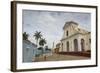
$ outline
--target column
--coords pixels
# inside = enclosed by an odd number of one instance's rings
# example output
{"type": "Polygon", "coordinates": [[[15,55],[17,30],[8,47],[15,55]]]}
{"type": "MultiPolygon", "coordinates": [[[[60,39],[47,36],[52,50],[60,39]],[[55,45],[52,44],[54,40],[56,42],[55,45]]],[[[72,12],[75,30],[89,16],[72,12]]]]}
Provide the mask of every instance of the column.
{"type": "Polygon", "coordinates": [[[78,38],[78,51],[82,51],[81,48],[81,40],[82,39],[78,38]]]}

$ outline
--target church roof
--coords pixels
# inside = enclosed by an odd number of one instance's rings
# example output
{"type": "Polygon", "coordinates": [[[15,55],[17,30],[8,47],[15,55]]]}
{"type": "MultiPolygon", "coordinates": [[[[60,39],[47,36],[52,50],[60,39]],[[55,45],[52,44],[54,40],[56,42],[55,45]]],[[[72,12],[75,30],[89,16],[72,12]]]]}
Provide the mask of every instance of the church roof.
{"type": "Polygon", "coordinates": [[[70,21],[66,22],[63,28],[63,29],[67,27],[72,24],[74,24],[78,26],[78,23],[73,21],[70,21]]]}
{"type": "Polygon", "coordinates": [[[79,28],[76,30],[78,33],[86,34],[87,33],[91,33],[89,31],[79,28]]]}

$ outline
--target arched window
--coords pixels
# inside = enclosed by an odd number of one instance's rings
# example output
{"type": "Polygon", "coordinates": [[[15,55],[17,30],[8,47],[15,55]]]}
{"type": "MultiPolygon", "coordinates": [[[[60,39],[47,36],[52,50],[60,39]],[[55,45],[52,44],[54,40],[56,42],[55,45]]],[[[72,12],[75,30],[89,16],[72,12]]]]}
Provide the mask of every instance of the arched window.
{"type": "Polygon", "coordinates": [[[69,34],[67,30],[66,32],[66,36],[70,35],[69,34]]]}
{"type": "Polygon", "coordinates": [[[91,43],[91,39],[89,39],[89,43],[91,43]]]}
{"type": "Polygon", "coordinates": [[[63,42],[62,44],[62,52],[63,50],[63,42]]]}
{"type": "Polygon", "coordinates": [[[84,51],[85,44],[83,43],[85,42],[84,39],[81,39],[81,50],[84,51]]]}
{"type": "Polygon", "coordinates": [[[78,50],[78,40],[76,39],[74,39],[74,51],[77,52],[78,50]]]}
{"type": "Polygon", "coordinates": [[[67,41],[66,44],[67,48],[66,46],[67,49],[67,52],[69,52],[69,41],[67,41]]]}

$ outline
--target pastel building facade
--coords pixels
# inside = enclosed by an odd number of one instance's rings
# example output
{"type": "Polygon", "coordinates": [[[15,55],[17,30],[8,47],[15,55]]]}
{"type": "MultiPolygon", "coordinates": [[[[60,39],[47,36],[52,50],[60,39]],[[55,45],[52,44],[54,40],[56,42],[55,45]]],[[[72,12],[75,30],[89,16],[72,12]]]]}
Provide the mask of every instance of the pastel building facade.
{"type": "Polygon", "coordinates": [[[37,53],[37,46],[33,43],[28,40],[23,40],[23,62],[31,62],[35,61],[35,57],[37,53]]]}
{"type": "Polygon", "coordinates": [[[63,35],[63,36],[61,40],[59,52],[82,52],[86,51],[91,50],[91,32],[90,32],[79,27],[79,24],[73,21],[68,21],[70,22],[66,22],[63,28],[63,32],[64,30],[63,35]]]}

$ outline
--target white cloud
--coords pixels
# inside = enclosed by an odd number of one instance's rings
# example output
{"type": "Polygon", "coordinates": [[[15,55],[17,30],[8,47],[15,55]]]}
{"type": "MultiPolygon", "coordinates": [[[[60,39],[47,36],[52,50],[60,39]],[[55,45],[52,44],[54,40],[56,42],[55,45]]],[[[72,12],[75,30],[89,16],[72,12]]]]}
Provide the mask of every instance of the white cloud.
{"type": "Polygon", "coordinates": [[[72,20],[76,21],[78,23],[83,27],[84,25],[84,28],[89,30],[91,29],[90,24],[91,24],[90,21],[91,23],[90,19],[91,17],[89,13],[79,13],[65,12],[67,13],[63,12],[57,12],[41,11],[36,11],[28,10],[24,10],[23,13],[23,32],[27,31],[25,32],[29,33],[30,37],[29,37],[31,41],[33,41],[35,44],[35,40],[32,35],[36,32],[34,31],[41,31],[45,39],[46,39],[49,46],[50,47],[52,47],[53,42],[57,43],[61,38],[63,34],[63,29],[62,29],[65,23],[66,22],[72,20]]]}

